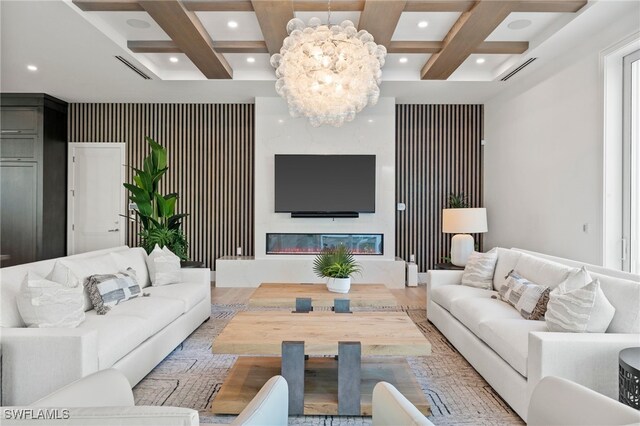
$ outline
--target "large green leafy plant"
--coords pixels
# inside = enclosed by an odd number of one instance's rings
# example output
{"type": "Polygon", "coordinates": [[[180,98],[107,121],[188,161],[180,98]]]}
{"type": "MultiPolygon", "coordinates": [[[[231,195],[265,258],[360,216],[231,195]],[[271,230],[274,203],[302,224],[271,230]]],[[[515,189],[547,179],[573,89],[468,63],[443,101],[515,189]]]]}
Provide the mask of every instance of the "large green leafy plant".
{"type": "Polygon", "coordinates": [[[328,277],[329,278],[348,278],[361,271],[360,265],[356,261],[351,251],[343,245],[337,247],[323,250],[314,260],[313,272],[320,278],[328,277]]]}
{"type": "Polygon", "coordinates": [[[187,260],[188,244],[181,229],[182,219],[188,215],[183,213],[176,214],[175,209],[178,193],[172,193],[164,196],[157,191],[160,180],[168,170],[166,149],[150,137],[144,137],[152,151],[144,160],[142,169],[132,167],[135,172],[134,178],[134,184],[127,183],[123,184],[130,194],[129,199],[137,206],[135,213],[141,227],[139,235],[141,239],[141,245],[149,254],[157,244],[161,247],[165,246],[183,260],[187,260]]]}

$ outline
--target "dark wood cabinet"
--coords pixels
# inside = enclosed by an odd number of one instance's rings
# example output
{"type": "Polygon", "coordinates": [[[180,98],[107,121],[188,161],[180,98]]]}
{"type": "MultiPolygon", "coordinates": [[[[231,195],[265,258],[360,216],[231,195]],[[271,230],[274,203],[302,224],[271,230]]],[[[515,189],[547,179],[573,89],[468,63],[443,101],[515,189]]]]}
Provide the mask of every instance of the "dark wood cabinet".
{"type": "Polygon", "coordinates": [[[66,255],[67,163],[67,103],[44,94],[0,94],[0,258],[2,267],[62,256],[66,255]]]}

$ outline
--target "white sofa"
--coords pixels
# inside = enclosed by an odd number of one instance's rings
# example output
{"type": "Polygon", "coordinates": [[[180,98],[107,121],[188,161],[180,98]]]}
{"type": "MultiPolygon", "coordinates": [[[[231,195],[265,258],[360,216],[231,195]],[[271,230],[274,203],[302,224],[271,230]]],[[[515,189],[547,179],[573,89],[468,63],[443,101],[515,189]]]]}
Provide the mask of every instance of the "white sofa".
{"type": "Polygon", "coordinates": [[[552,375],[568,379],[615,399],[618,395],[618,352],[626,347],[640,346],[640,276],[517,249],[498,248],[498,259],[493,280],[493,290],[484,290],[461,285],[462,271],[443,270],[429,271],[427,282],[427,317],[513,409],[526,421],[529,401],[533,389],[543,377],[552,375]],[[563,333],[549,332],[544,321],[524,320],[512,306],[493,297],[505,282],[505,277],[513,268],[532,281],[554,287],[566,278],[569,268],[586,267],[592,277],[600,280],[602,290],[617,311],[606,333],[563,333]]]}
{"type": "Polygon", "coordinates": [[[124,373],[132,386],[136,384],[201,324],[210,317],[211,303],[210,270],[205,268],[182,269],[182,283],[151,288],[146,262],[146,254],[143,249],[123,246],[63,258],[81,265],[92,265],[112,253],[119,254],[118,258],[134,269],[144,293],[149,293],[150,297],[137,297],[116,306],[105,315],[97,315],[93,309],[86,312],[86,320],[76,328],[25,328],[16,305],[16,297],[26,272],[31,270],[45,276],[51,271],[57,259],[43,261],[1,269],[0,336],[2,359],[2,405],[27,405],[73,381],[100,370],[115,368],[124,373]]]}

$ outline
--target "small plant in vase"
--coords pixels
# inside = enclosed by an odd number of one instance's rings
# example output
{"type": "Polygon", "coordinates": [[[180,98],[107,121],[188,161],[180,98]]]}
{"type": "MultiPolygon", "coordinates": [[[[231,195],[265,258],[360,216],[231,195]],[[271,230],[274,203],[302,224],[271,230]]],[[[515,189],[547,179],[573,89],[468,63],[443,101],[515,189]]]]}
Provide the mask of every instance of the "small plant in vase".
{"type": "Polygon", "coordinates": [[[328,278],[327,285],[327,289],[332,292],[341,293],[348,293],[350,288],[351,280],[351,275],[362,272],[360,266],[356,261],[352,252],[346,247],[341,245],[335,248],[324,249],[314,260],[313,270],[316,275],[321,278],[328,278]]]}

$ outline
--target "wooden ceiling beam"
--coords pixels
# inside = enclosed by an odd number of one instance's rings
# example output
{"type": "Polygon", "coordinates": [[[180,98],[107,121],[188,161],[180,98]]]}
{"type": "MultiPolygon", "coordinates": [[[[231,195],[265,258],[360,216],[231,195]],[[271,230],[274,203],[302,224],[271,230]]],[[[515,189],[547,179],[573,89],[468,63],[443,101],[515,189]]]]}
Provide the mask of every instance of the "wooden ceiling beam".
{"type": "Polygon", "coordinates": [[[223,55],[215,51],[212,40],[195,13],[187,10],[180,0],[165,0],[159,1],[148,0],[138,2],[143,8],[167,34],[181,51],[186,54],[196,67],[209,79],[232,79],[232,70],[223,55]]]}
{"type": "MultiPolygon", "coordinates": [[[[438,53],[442,48],[443,43],[439,41],[391,41],[388,47],[388,53],[409,54],[429,54],[438,53]]],[[[474,50],[473,54],[521,54],[528,50],[529,43],[525,41],[501,41],[497,42],[483,42],[474,50]]],[[[172,40],[134,40],[127,42],[127,46],[133,53],[183,53],[172,40]]],[[[213,41],[214,50],[219,53],[268,53],[265,41],[213,41]]]]}
{"type": "Polygon", "coordinates": [[[88,12],[113,11],[145,11],[140,5],[137,0],[73,0],[72,3],[82,10],[88,12]]]}
{"type": "Polygon", "coordinates": [[[360,16],[358,27],[367,31],[373,36],[376,43],[388,46],[390,42],[406,3],[406,0],[366,0],[363,11],[360,16]]]}
{"type": "MultiPolygon", "coordinates": [[[[443,46],[443,42],[437,41],[391,41],[387,49],[388,53],[421,54],[432,54],[440,52],[443,46]]],[[[475,54],[521,54],[528,50],[530,44],[525,41],[498,41],[494,42],[483,42],[471,53],[475,54]]]]}
{"type": "Polygon", "coordinates": [[[449,31],[443,42],[443,47],[441,51],[432,55],[422,69],[421,74],[421,79],[445,80],[464,62],[511,12],[513,8],[513,1],[489,1],[483,0],[477,2],[468,12],[464,12],[449,31]]]}
{"type": "Polygon", "coordinates": [[[251,0],[183,0],[186,9],[191,11],[212,12],[218,12],[222,11],[226,12],[233,11],[254,11],[251,0]]]}
{"type": "MultiPolygon", "coordinates": [[[[587,4],[587,0],[520,0],[514,2],[514,12],[547,12],[570,13],[577,12],[587,4]]],[[[407,0],[403,12],[464,12],[469,11],[476,1],[469,0],[407,0]]],[[[190,11],[209,12],[254,11],[252,0],[183,0],[184,7],[190,11]]],[[[84,11],[92,12],[99,11],[144,11],[137,0],[73,0],[74,4],[84,11]]],[[[294,11],[317,12],[327,11],[327,0],[293,0],[293,7],[294,11]]],[[[363,11],[366,0],[331,0],[331,11],[363,11]]]]}
{"type": "MultiPolygon", "coordinates": [[[[135,40],[127,42],[127,46],[133,53],[182,53],[182,50],[171,40],[135,40]]],[[[214,50],[219,53],[268,53],[265,41],[213,41],[214,50]]]]}
{"type": "Polygon", "coordinates": [[[514,0],[513,12],[544,12],[567,13],[573,13],[577,12],[585,6],[589,2],[585,0],[514,0]]]}
{"type": "Polygon", "coordinates": [[[404,12],[465,12],[471,9],[475,2],[476,1],[462,0],[407,0],[404,12]]]}
{"type": "Polygon", "coordinates": [[[293,0],[251,0],[269,53],[272,55],[280,52],[284,40],[288,35],[286,30],[286,26],[289,21],[294,18],[293,0]]]}

